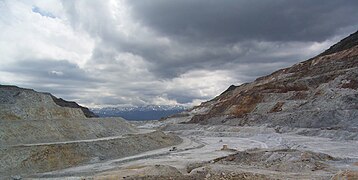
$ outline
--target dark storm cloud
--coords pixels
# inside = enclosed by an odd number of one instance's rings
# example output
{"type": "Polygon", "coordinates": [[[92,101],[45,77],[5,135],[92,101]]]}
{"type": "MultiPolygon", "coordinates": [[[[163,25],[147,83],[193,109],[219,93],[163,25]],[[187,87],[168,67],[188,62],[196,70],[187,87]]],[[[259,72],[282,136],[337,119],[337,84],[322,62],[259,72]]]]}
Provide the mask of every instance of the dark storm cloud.
{"type": "MultiPolygon", "coordinates": [[[[207,72],[224,71],[233,79],[221,83],[241,83],[251,81],[258,77],[314,56],[325,48],[333,37],[345,35],[358,27],[358,2],[354,1],[319,0],[315,1],[307,0],[269,0],[261,1],[227,0],[223,1],[207,0],[145,0],[137,1],[128,0],[119,6],[129,6],[130,12],[120,8],[118,12],[129,13],[126,18],[113,18],[109,5],[100,2],[82,3],[66,0],[64,4],[74,28],[82,28],[98,39],[89,64],[91,66],[101,65],[106,72],[111,72],[112,77],[120,77],[116,81],[118,85],[109,84],[130,97],[139,95],[139,99],[118,99],[118,102],[133,101],[150,101],[148,97],[163,96],[181,103],[187,103],[195,99],[209,99],[213,94],[199,92],[210,86],[202,86],[192,85],[195,90],[183,83],[178,85],[177,79],[188,73],[205,70],[200,76],[210,76],[209,81],[215,77],[207,72]],[[168,88],[168,83],[176,83],[177,87],[168,88]],[[87,13],[81,13],[80,9],[85,7],[87,13]],[[141,69],[142,73],[136,73],[134,69],[141,69]]],[[[116,102],[115,98],[108,98],[104,101],[112,104],[116,102]]],[[[198,76],[194,81],[201,81],[198,76]]],[[[225,77],[222,73],[221,78],[225,77]]]]}
{"type": "Polygon", "coordinates": [[[42,82],[49,83],[54,83],[64,81],[75,83],[82,82],[96,81],[95,79],[87,76],[86,73],[75,64],[70,63],[69,61],[63,60],[55,60],[35,59],[31,60],[30,58],[26,60],[20,60],[8,67],[2,68],[2,70],[14,73],[23,76],[32,77],[40,83],[42,82]]]}
{"type": "Polygon", "coordinates": [[[194,0],[120,0],[116,1],[88,0],[64,0],[55,5],[51,3],[44,5],[32,3],[25,5],[20,2],[8,1],[24,9],[17,15],[17,9],[7,12],[3,10],[6,18],[0,18],[0,26],[7,27],[6,33],[0,34],[0,50],[5,50],[2,54],[5,63],[0,62],[0,74],[14,74],[17,78],[0,78],[3,82],[19,81],[18,85],[51,92],[62,97],[92,106],[101,105],[122,105],[165,104],[184,104],[188,105],[210,99],[219,94],[231,84],[237,85],[250,81],[279,69],[307,59],[318,54],[348,34],[356,31],[358,27],[358,1],[354,0],[194,0]],[[35,42],[35,45],[21,44],[23,40],[35,42]],[[48,18],[52,13],[57,18],[48,18]],[[59,61],[55,58],[66,60],[59,61]]]}
{"type": "MultiPolygon", "coordinates": [[[[145,0],[141,1],[127,1],[126,3],[130,6],[133,23],[137,23],[154,30],[154,35],[166,37],[172,42],[165,46],[151,41],[150,37],[144,36],[137,39],[131,38],[113,32],[119,20],[110,20],[109,7],[101,3],[86,3],[86,8],[89,12],[92,8],[93,13],[79,14],[79,8],[81,4],[69,1],[64,4],[68,11],[75,27],[83,27],[94,36],[100,37],[102,41],[97,46],[93,53],[94,62],[113,60],[117,52],[125,52],[140,56],[148,62],[147,69],[161,79],[171,79],[191,70],[202,69],[214,70],[227,67],[227,64],[250,63],[269,63],[281,61],[294,61],[303,60],[300,53],[286,55],[278,57],[270,57],[270,53],[284,49],[289,42],[320,42],[328,39],[335,35],[341,34],[344,29],[358,24],[358,2],[352,0],[348,1],[320,0],[316,1],[304,0],[299,1],[287,0],[248,1],[238,0],[214,1],[200,0],[196,1],[186,0],[177,1],[171,0],[145,0]],[[271,46],[277,46],[276,51],[271,47],[261,47],[260,41],[274,42],[271,46]],[[233,50],[236,45],[241,46],[239,51],[233,50]],[[103,51],[104,47],[113,51],[103,51]],[[276,45],[282,43],[284,47],[276,45]]],[[[263,74],[259,73],[255,76],[263,74]]]]}
{"type": "Polygon", "coordinates": [[[160,77],[172,78],[191,70],[199,69],[214,70],[221,69],[238,71],[238,66],[246,65],[247,66],[252,66],[253,68],[244,69],[248,75],[252,75],[256,76],[263,75],[270,72],[275,69],[290,65],[296,62],[315,55],[314,53],[310,54],[304,54],[301,52],[309,44],[303,43],[293,45],[289,42],[280,42],[262,43],[254,39],[251,41],[243,41],[233,45],[224,43],[208,46],[204,43],[196,46],[187,43],[183,43],[183,46],[189,47],[182,51],[182,56],[176,58],[166,55],[153,56],[153,54],[141,54],[142,56],[154,59],[155,65],[151,70],[160,77]],[[272,69],[258,69],[254,68],[257,63],[282,63],[282,66],[279,66],[272,69]],[[277,51],[287,52],[286,54],[276,55],[277,51]]]}
{"type": "Polygon", "coordinates": [[[69,62],[65,60],[31,59],[27,59],[25,60],[21,60],[7,66],[0,68],[1,71],[11,73],[18,77],[25,79],[32,83],[28,84],[25,82],[19,84],[22,86],[33,88],[39,91],[46,92],[50,92],[60,97],[68,99],[77,99],[80,93],[85,93],[84,89],[90,89],[95,87],[100,84],[99,80],[90,76],[76,65],[69,62]]]}
{"type": "Polygon", "coordinates": [[[145,24],[164,34],[196,43],[196,41],[221,42],[230,43],[245,40],[255,39],[269,41],[323,41],[336,33],[343,27],[358,24],[358,1],[352,0],[341,1],[337,0],[264,0],[226,0],[222,1],[210,0],[182,0],[178,1],[172,0],[149,0],[133,1],[129,0],[128,2],[133,9],[134,16],[139,19],[145,24]]]}

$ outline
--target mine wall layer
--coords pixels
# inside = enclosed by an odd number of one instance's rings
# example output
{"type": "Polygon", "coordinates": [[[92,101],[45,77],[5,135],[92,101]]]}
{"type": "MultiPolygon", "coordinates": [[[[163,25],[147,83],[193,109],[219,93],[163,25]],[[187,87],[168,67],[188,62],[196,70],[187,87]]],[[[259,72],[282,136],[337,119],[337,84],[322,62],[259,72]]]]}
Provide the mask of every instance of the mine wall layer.
{"type": "Polygon", "coordinates": [[[178,144],[182,142],[181,138],[172,134],[166,134],[160,131],[156,131],[145,134],[138,134],[128,135],[124,137],[115,139],[105,140],[90,142],[80,142],[63,144],[37,145],[28,146],[24,145],[10,147],[0,148],[0,174],[4,177],[8,177],[12,175],[17,175],[37,173],[46,172],[76,166],[90,162],[94,162],[125,157],[148,151],[166,147],[178,144]]]}
{"type": "Polygon", "coordinates": [[[66,119],[44,120],[32,120],[26,121],[22,120],[2,121],[0,119],[0,147],[21,144],[47,143],[52,142],[70,141],[79,140],[100,138],[112,136],[120,136],[124,134],[138,132],[138,130],[131,124],[120,118],[91,118],[87,119],[83,118],[84,119],[66,119]]]}

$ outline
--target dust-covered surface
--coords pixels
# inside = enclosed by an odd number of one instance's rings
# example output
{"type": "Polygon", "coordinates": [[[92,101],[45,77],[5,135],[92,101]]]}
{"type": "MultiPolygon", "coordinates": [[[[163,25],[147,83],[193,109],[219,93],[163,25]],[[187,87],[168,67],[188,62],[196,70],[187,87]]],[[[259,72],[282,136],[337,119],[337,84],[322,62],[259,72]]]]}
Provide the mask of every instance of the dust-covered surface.
{"type": "Polygon", "coordinates": [[[216,163],[230,165],[238,165],[242,167],[250,167],[270,170],[284,172],[308,172],[321,170],[328,169],[329,165],[324,162],[331,161],[338,161],[339,159],[333,157],[323,153],[318,153],[310,151],[304,151],[293,149],[250,149],[252,150],[241,151],[232,155],[227,156],[222,158],[215,159],[214,162],[216,163]]]}
{"type": "Polygon", "coordinates": [[[143,134],[134,134],[112,139],[107,139],[92,141],[74,142],[46,144],[37,144],[13,146],[0,149],[0,172],[1,176],[19,175],[23,175],[62,169],[68,167],[75,166],[87,163],[92,163],[117,158],[129,156],[143,152],[178,144],[182,141],[180,138],[172,134],[166,134],[159,131],[143,134]]]}
{"type": "MultiPolygon", "coordinates": [[[[159,149],[121,158],[89,163],[65,169],[28,176],[34,178],[40,178],[107,179],[222,179],[330,179],[338,173],[343,172],[353,172],[358,170],[357,164],[358,160],[357,141],[335,140],[314,136],[303,136],[294,132],[284,133],[278,133],[272,128],[262,127],[239,127],[223,125],[207,125],[173,124],[169,123],[161,129],[178,135],[184,140],[181,144],[166,148],[159,149]],[[222,150],[223,145],[227,145],[228,149],[222,150]]],[[[141,122],[139,127],[148,127],[141,122]]],[[[152,124],[157,122],[147,122],[152,124]]]]}
{"type": "Polygon", "coordinates": [[[48,143],[53,142],[72,141],[76,140],[93,139],[114,136],[120,136],[125,134],[138,132],[138,129],[123,119],[119,118],[84,118],[80,119],[68,119],[46,120],[37,120],[25,121],[21,120],[5,121],[0,121],[0,147],[21,144],[48,143]]]}
{"type": "Polygon", "coordinates": [[[347,170],[345,171],[341,171],[336,174],[332,179],[333,180],[354,180],[358,179],[358,171],[351,171],[347,170]]]}
{"type": "Polygon", "coordinates": [[[27,89],[21,88],[14,86],[8,86],[0,85],[0,121],[23,120],[42,120],[69,119],[82,119],[86,117],[81,108],[62,107],[56,104],[53,99],[51,94],[37,92],[31,89],[27,89]]]}
{"type": "Polygon", "coordinates": [[[129,156],[161,148],[175,145],[181,143],[182,139],[173,134],[167,134],[160,131],[150,130],[139,130],[133,125],[121,118],[93,118],[94,114],[84,107],[80,106],[74,102],[69,102],[55,97],[48,93],[42,93],[29,89],[20,88],[15,86],[6,86],[0,85],[0,179],[6,179],[11,178],[16,179],[34,174],[57,170],[92,163],[96,163],[129,156]]]}

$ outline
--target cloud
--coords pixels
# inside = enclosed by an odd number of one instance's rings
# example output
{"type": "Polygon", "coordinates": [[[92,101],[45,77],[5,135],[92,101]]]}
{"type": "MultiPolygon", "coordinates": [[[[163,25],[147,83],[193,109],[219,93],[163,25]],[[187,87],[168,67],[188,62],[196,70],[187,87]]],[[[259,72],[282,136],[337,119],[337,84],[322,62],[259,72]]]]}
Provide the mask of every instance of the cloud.
{"type": "Polygon", "coordinates": [[[45,0],[41,1],[0,1],[0,10],[3,14],[0,18],[0,53],[2,57],[0,64],[0,83],[13,84],[53,93],[58,96],[90,106],[140,105],[155,104],[181,104],[190,106],[212,98],[222,92],[231,84],[240,84],[314,56],[358,28],[357,10],[358,4],[355,0],[342,1],[326,0],[311,1],[307,0],[297,1],[285,0],[249,1],[239,0],[217,1],[199,0],[195,1],[149,0],[134,1],[128,0],[89,1],[79,0],[75,1],[67,0],[45,0]]]}
{"type": "Polygon", "coordinates": [[[191,41],[200,41],[234,43],[238,41],[254,39],[266,41],[323,41],[336,33],[340,28],[351,25],[356,25],[358,21],[356,17],[358,13],[356,9],[358,5],[357,1],[351,0],[346,1],[322,0],[313,1],[307,0],[296,1],[290,0],[268,0],[264,1],[254,0],[250,1],[242,0],[228,0],[224,2],[202,0],[198,0],[194,2],[190,0],[172,1],[160,0],[151,0],[133,1],[127,0],[133,10],[134,16],[146,25],[151,27],[164,34],[191,41]]]}
{"type": "MultiPolygon", "coordinates": [[[[5,66],[0,67],[0,72],[5,74],[5,76],[1,76],[0,81],[5,84],[12,84],[21,86],[29,88],[33,88],[39,91],[47,92],[51,92],[60,97],[71,99],[80,99],[81,95],[90,92],[102,83],[97,78],[91,76],[88,74],[76,64],[71,63],[65,60],[58,60],[36,59],[27,59],[25,60],[20,60],[13,63],[10,63],[5,66]]],[[[92,96],[96,96],[95,93],[91,93],[92,96]]]]}
{"type": "Polygon", "coordinates": [[[50,74],[52,74],[58,76],[62,76],[65,74],[61,71],[52,70],[51,72],[50,70],[50,74]]]}
{"type": "Polygon", "coordinates": [[[17,1],[5,1],[0,6],[3,18],[0,22],[1,33],[0,36],[0,54],[2,55],[2,59],[0,65],[6,65],[7,63],[25,59],[68,59],[79,65],[83,65],[88,58],[90,58],[94,44],[93,40],[87,34],[82,31],[73,31],[71,27],[65,19],[61,19],[61,13],[54,14],[60,18],[50,18],[43,16],[36,12],[33,12],[32,7],[37,4],[24,4],[17,1]]]}
{"type": "Polygon", "coordinates": [[[32,11],[41,15],[42,16],[48,17],[51,18],[56,18],[56,16],[55,16],[51,13],[47,11],[45,11],[36,6],[33,6],[32,11]]]}

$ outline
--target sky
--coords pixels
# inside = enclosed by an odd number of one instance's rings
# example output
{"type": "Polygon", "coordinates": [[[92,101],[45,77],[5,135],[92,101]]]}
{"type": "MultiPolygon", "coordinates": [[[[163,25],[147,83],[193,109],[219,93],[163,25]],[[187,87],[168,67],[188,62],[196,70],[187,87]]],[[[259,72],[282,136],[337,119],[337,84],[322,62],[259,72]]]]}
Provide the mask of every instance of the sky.
{"type": "Polygon", "coordinates": [[[193,106],[217,96],[232,84],[237,85],[255,80],[256,78],[315,56],[346,36],[358,30],[358,1],[354,0],[224,0],[65,0],[25,0],[21,1],[11,0],[0,0],[0,84],[15,85],[53,94],[58,97],[74,101],[89,107],[158,105],[176,105],[193,106]]]}

